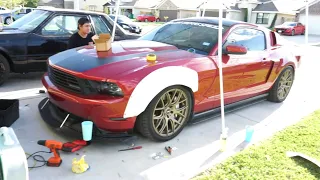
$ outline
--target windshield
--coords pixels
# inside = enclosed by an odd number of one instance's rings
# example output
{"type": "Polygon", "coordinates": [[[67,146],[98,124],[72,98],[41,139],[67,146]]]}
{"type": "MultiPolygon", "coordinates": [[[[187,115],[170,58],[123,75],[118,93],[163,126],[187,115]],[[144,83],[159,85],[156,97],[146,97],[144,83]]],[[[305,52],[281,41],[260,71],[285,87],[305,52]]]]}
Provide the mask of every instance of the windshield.
{"type": "MultiPolygon", "coordinates": [[[[112,16],[105,15],[105,19],[106,18],[108,22],[107,22],[109,27],[113,27],[114,21],[112,18],[112,16]]],[[[116,23],[117,28],[116,29],[116,34],[120,33],[121,34],[127,34],[123,28],[118,24],[116,23]]],[[[112,32],[112,29],[109,30],[112,32]]]]}
{"type": "Polygon", "coordinates": [[[282,24],[285,26],[296,26],[297,23],[291,22],[286,22],[282,24]]]}
{"type": "MultiPolygon", "coordinates": [[[[176,46],[177,48],[200,54],[204,54],[205,55],[209,54],[213,47],[218,41],[218,25],[209,24],[193,22],[172,22],[164,25],[148,33],[139,39],[142,40],[147,40],[160,42],[176,46]]],[[[225,26],[223,28],[223,33],[229,28],[225,26]]]]}
{"type": "MultiPolygon", "coordinates": [[[[131,19],[123,15],[119,15],[118,18],[119,21],[126,22],[131,22],[131,19]]],[[[109,17],[113,20],[115,20],[115,16],[113,15],[109,15],[109,17]]]]}
{"type": "Polygon", "coordinates": [[[9,27],[17,29],[24,31],[29,32],[33,30],[41,24],[51,13],[52,12],[41,10],[35,10],[31,12],[20,18],[9,25],[9,27]]]}

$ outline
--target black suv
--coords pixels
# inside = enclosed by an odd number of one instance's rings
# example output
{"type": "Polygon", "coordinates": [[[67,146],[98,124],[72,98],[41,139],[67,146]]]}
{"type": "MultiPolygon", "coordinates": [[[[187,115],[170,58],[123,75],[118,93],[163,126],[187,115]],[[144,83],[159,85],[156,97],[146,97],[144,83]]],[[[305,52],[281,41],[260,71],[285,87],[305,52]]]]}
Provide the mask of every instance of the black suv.
{"type": "MultiPolygon", "coordinates": [[[[86,17],[90,19],[92,26],[92,30],[95,34],[106,33],[111,33],[113,28],[113,22],[106,14],[91,12],[77,11],[52,8],[54,9],[37,9],[14,22],[9,26],[5,27],[1,33],[0,31],[0,86],[8,77],[10,72],[21,73],[46,71],[47,66],[46,64],[48,57],[67,49],[69,37],[77,31],[77,22],[79,18],[86,17]]],[[[115,39],[116,41],[128,39],[137,39],[140,35],[131,34],[127,33],[124,29],[117,25],[115,39]]]]}

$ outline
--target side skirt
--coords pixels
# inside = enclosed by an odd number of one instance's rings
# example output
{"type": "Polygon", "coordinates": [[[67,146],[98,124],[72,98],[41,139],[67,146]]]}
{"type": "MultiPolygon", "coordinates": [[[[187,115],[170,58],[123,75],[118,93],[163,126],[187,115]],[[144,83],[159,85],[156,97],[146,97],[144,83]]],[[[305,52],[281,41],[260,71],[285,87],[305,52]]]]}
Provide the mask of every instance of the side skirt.
{"type": "MultiPolygon", "coordinates": [[[[251,98],[247,99],[237,102],[231,104],[225,105],[225,112],[228,113],[244,108],[258,103],[266,100],[268,94],[264,94],[251,98]]],[[[217,107],[219,108],[212,109],[204,112],[194,114],[193,118],[192,119],[189,123],[190,124],[195,124],[203,122],[219,116],[221,115],[221,107],[217,107]]]]}

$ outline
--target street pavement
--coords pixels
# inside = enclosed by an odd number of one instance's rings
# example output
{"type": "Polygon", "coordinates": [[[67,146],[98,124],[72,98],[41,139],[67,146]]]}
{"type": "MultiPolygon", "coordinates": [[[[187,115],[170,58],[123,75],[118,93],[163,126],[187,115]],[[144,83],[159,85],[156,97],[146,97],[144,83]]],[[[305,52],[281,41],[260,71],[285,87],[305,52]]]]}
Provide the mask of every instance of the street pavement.
{"type": "MultiPolygon", "coordinates": [[[[213,118],[207,121],[194,125],[190,125],[185,128],[180,135],[170,141],[161,143],[157,142],[153,142],[143,137],[139,136],[133,141],[137,146],[140,145],[144,148],[139,150],[120,152],[117,150],[129,147],[127,142],[112,140],[97,141],[77,153],[60,153],[63,160],[62,166],[58,168],[46,167],[37,168],[30,171],[30,179],[35,180],[56,180],[60,179],[67,180],[75,178],[101,180],[110,179],[115,180],[119,179],[124,180],[140,180],[144,179],[153,180],[173,179],[177,180],[182,179],[187,179],[192,176],[197,172],[206,168],[215,163],[219,162],[240,149],[245,136],[244,128],[248,125],[255,126],[254,142],[268,137],[277,131],[300,120],[303,117],[320,107],[319,98],[320,86],[318,86],[316,78],[320,76],[320,72],[318,68],[320,64],[317,57],[319,57],[319,47],[303,47],[306,55],[302,60],[302,66],[297,72],[295,81],[288,99],[284,103],[276,104],[265,101],[242,109],[226,115],[226,124],[229,129],[228,147],[228,151],[224,153],[218,153],[219,143],[219,138],[221,130],[221,118],[213,118]],[[90,170],[82,174],[75,174],[71,172],[72,158],[79,158],[83,155],[87,155],[84,157],[90,166],[90,170]],[[155,160],[150,157],[153,153],[161,152],[168,156],[155,160]],[[169,156],[164,149],[165,145],[178,148],[169,156]]],[[[49,151],[45,147],[37,145],[37,140],[50,139],[62,141],[71,141],[71,138],[53,130],[43,122],[38,112],[38,103],[46,96],[37,92],[43,88],[40,81],[42,73],[31,73],[22,75],[18,74],[11,75],[10,80],[0,87],[0,99],[20,98],[20,118],[12,125],[20,142],[26,153],[31,153],[42,150],[49,151]]],[[[28,166],[33,166],[34,162],[30,158],[28,166]]],[[[51,155],[42,154],[46,159],[51,155]]]]}

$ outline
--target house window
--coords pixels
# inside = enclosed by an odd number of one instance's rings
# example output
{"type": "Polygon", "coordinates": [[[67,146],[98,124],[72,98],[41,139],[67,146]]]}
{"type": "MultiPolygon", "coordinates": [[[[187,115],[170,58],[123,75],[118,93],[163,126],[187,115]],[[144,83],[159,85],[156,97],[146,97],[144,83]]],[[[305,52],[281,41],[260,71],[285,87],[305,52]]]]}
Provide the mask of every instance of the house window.
{"type": "Polygon", "coordinates": [[[95,5],[89,5],[89,11],[96,11],[97,6],[95,5]]]}
{"type": "Polygon", "coordinates": [[[256,24],[268,24],[269,20],[269,14],[265,13],[258,13],[257,15],[256,24]]]}

